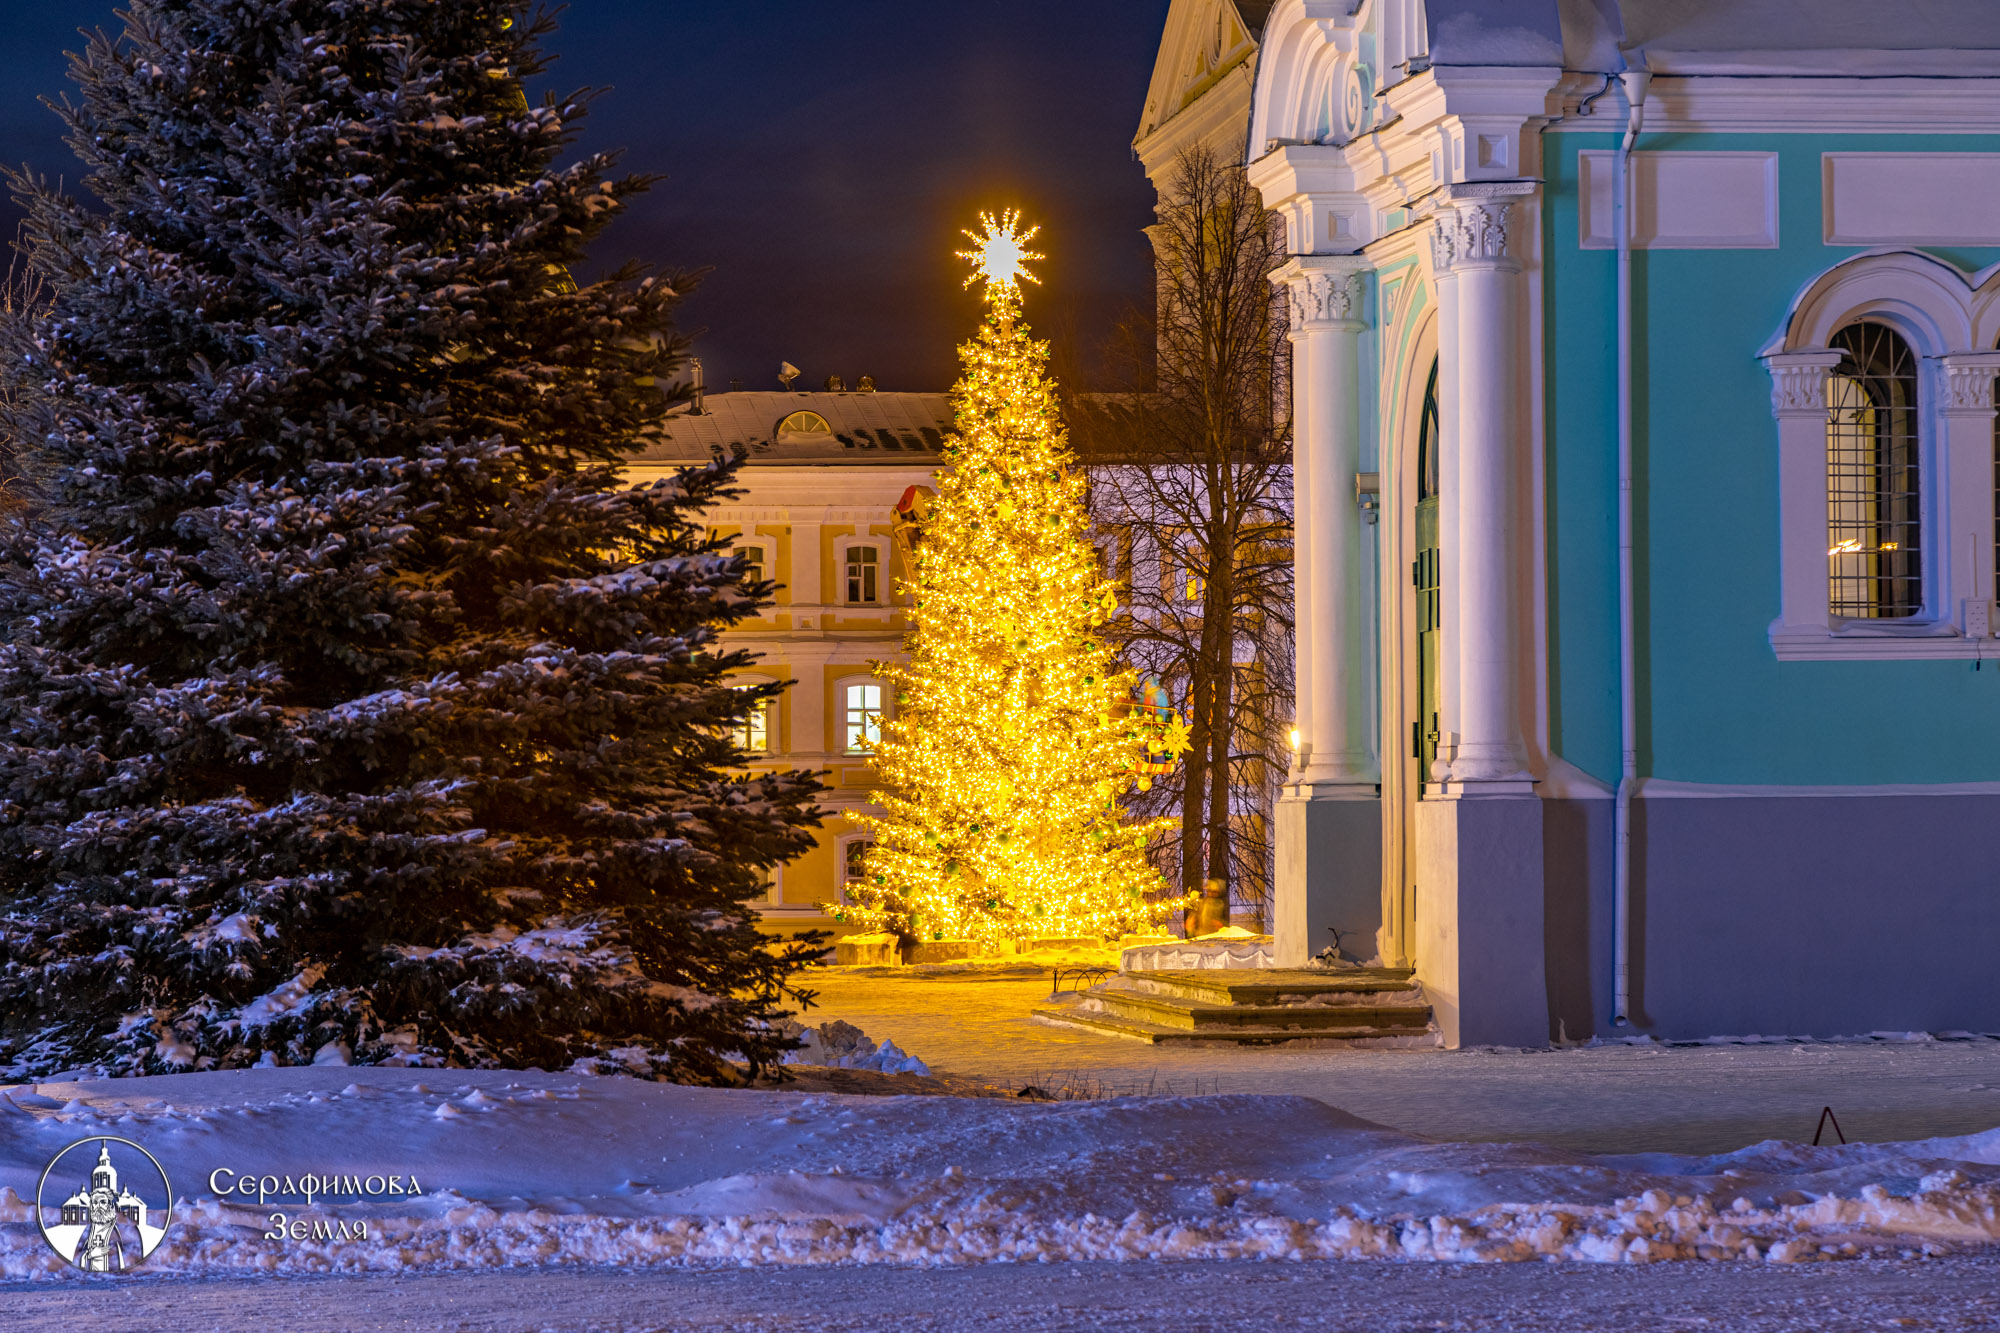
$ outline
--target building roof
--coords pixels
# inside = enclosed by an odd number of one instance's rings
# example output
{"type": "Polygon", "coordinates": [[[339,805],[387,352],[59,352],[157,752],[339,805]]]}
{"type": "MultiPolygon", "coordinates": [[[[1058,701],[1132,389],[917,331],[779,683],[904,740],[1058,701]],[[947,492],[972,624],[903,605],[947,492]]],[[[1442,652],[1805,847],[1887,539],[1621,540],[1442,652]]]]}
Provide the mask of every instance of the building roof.
{"type": "Polygon", "coordinates": [[[1608,73],[1626,67],[1662,74],[1991,76],[1993,51],[2000,46],[2000,5],[1988,0],[1691,0],[1425,0],[1430,64],[1478,66],[1537,65],[1608,73]]]}
{"type": "Polygon", "coordinates": [[[750,465],[874,465],[937,466],[945,434],[953,428],[953,414],[948,394],[895,392],[749,392],[707,393],[699,416],[689,404],[676,407],[666,419],[663,438],[633,461],[682,463],[706,460],[714,451],[748,450],[750,465]]]}

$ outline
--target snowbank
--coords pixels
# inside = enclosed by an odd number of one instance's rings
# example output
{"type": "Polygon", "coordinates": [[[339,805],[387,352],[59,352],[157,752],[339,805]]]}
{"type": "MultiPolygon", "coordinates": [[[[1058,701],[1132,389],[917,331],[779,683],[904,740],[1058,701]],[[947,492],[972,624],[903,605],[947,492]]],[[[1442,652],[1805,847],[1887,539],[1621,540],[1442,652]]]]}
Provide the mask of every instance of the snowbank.
{"type": "Polygon", "coordinates": [[[830,1068],[871,1070],[884,1073],[911,1073],[926,1077],[932,1072],[923,1061],[902,1051],[889,1038],[877,1044],[857,1027],[837,1019],[808,1028],[792,1019],[779,1024],[788,1035],[797,1036],[803,1044],[800,1049],[785,1053],[783,1063],[789,1066],[814,1066],[830,1068]]]}
{"type": "Polygon", "coordinates": [[[74,1139],[109,1133],[143,1143],[169,1170],[179,1199],[174,1227],[147,1269],[214,1275],[590,1264],[903,1262],[921,1264],[1147,1258],[1390,1258],[1489,1262],[1555,1258],[1616,1263],[1690,1258],[1790,1263],[1853,1254],[1916,1254],[2000,1239],[2000,1131],[1928,1142],[1817,1148],[1771,1142],[1719,1157],[1590,1157],[1532,1145],[1431,1143],[1360,1120],[1305,1097],[1250,1095],[1045,1102],[939,1097],[860,1097],[684,1088],[616,1077],[320,1066],[17,1087],[0,1091],[0,1277],[46,1277],[67,1271],[42,1244],[26,1203],[47,1160],[74,1139]]]}

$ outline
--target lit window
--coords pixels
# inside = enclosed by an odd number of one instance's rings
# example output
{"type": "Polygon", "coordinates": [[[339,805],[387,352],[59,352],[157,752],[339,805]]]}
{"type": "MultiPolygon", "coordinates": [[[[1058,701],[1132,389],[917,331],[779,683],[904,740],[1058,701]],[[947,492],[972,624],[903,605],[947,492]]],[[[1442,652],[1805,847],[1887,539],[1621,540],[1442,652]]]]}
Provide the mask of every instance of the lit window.
{"type": "Polygon", "coordinates": [[[767,752],[769,747],[768,726],[770,700],[757,700],[744,720],[733,731],[733,738],[738,747],[749,753],[758,754],[767,752]]]}
{"type": "Polygon", "coordinates": [[[833,430],[827,420],[816,412],[801,410],[789,414],[778,423],[776,433],[780,435],[812,434],[831,435],[833,430]]]}
{"type": "Polygon", "coordinates": [[[840,896],[842,902],[854,901],[848,887],[866,879],[865,859],[873,847],[873,840],[858,838],[847,842],[843,850],[842,881],[840,896]]]}
{"type": "Polygon", "coordinates": [[[766,549],[761,545],[745,545],[737,547],[737,554],[743,557],[748,564],[747,577],[752,581],[761,582],[765,579],[767,566],[766,559],[766,549]]]}
{"type": "Polygon", "coordinates": [[[878,583],[879,551],[876,546],[853,546],[848,548],[846,556],[846,603],[855,605],[874,604],[877,600],[878,583]]]}
{"type": "Polygon", "coordinates": [[[1826,426],[1830,609],[1835,616],[1857,619],[1908,618],[1923,612],[1917,361],[1902,338],[1886,325],[1861,321],[1838,330],[1830,345],[1848,356],[1828,377],[1826,426]]]}
{"type": "Polygon", "coordinates": [[[778,875],[774,868],[759,868],[753,871],[759,887],[750,900],[754,904],[772,905],[779,902],[780,898],[778,875]]]}
{"type": "Polygon", "coordinates": [[[881,739],[882,687],[878,684],[848,684],[844,689],[843,732],[845,752],[857,754],[872,752],[881,739]]]}

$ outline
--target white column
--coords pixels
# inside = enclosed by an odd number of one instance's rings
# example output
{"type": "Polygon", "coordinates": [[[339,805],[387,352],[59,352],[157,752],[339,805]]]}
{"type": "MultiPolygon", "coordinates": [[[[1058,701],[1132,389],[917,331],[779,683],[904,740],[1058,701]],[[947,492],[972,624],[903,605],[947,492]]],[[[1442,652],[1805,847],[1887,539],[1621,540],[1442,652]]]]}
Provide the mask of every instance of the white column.
{"type": "Polygon", "coordinates": [[[1516,198],[1534,191],[1530,182],[1457,185],[1439,218],[1433,258],[1455,287],[1455,346],[1445,352],[1455,360],[1457,472],[1456,542],[1458,691],[1457,742],[1451,759],[1450,787],[1455,795],[1517,795],[1532,791],[1518,702],[1522,652],[1526,646],[1522,553],[1533,546],[1521,526],[1526,475],[1520,318],[1525,286],[1520,265],[1509,253],[1508,232],[1516,198]]]}
{"type": "Polygon", "coordinates": [[[1830,627],[1828,544],[1827,439],[1827,382],[1829,371],[1840,363],[1844,354],[1821,347],[1767,355],[1763,358],[1772,377],[1772,405],[1779,431],[1780,525],[1780,618],[1772,630],[1774,639],[1782,639],[1787,631],[1811,641],[1824,639],[1830,627]]]}
{"type": "Polygon", "coordinates": [[[1941,358],[1938,457],[1941,465],[1934,480],[1925,480],[1934,491],[1952,549],[1926,552],[1923,558],[1935,568],[1939,619],[1958,623],[1963,633],[1963,603],[1972,597],[1988,603],[1995,597],[1994,383],[2000,372],[2000,352],[1954,353],[1941,358]]]}
{"type": "Polygon", "coordinates": [[[1373,796],[1379,777],[1371,741],[1367,659],[1373,642],[1364,557],[1364,523],[1355,490],[1361,450],[1360,336],[1368,261],[1358,256],[1299,256],[1272,276],[1288,288],[1293,346],[1295,573],[1298,578],[1297,686],[1300,697],[1301,762],[1293,778],[1299,796],[1315,799],[1373,796]]]}

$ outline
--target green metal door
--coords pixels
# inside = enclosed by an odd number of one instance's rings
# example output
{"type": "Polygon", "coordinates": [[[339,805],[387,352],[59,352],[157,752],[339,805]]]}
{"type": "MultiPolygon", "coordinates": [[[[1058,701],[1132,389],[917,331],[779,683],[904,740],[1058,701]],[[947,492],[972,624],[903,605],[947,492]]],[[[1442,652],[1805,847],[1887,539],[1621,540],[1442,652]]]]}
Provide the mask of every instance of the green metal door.
{"type": "Polygon", "coordinates": [[[1430,785],[1430,767],[1437,754],[1439,737],[1441,586],[1438,505],[1440,491],[1437,399],[1438,367],[1434,360],[1425,393],[1415,465],[1415,493],[1413,582],[1415,590],[1415,613],[1418,708],[1412,726],[1413,755],[1418,761],[1420,792],[1430,785]]]}

